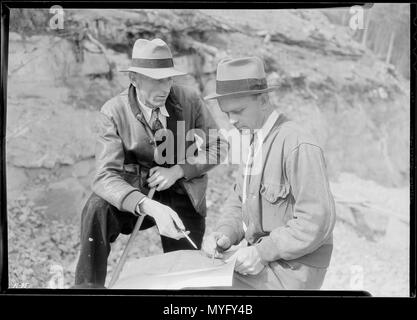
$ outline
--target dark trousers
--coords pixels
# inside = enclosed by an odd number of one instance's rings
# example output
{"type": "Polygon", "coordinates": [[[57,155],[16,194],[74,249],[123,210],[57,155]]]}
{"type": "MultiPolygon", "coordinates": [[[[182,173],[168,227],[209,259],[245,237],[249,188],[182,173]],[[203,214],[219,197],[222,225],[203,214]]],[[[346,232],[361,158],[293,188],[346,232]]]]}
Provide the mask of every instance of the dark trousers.
{"type": "MultiPolygon", "coordinates": [[[[81,230],[81,244],[80,255],[76,269],[75,276],[75,287],[104,287],[107,270],[107,260],[111,249],[110,244],[115,241],[120,233],[125,234],[131,234],[138,218],[131,213],[119,211],[119,210],[97,195],[93,193],[88,200],[82,211],[81,230]]],[[[200,250],[205,228],[205,218],[198,214],[186,194],[180,194],[170,189],[160,192],[156,192],[153,199],[172,208],[178,214],[186,228],[190,232],[189,236],[200,250]]],[[[168,252],[177,250],[194,249],[190,243],[184,238],[177,240],[161,236],[162,247],[164,252],[168,252]]],[[[155,225],[153,218],[146,216],[141,227],[141,231],[155,225]]]]}

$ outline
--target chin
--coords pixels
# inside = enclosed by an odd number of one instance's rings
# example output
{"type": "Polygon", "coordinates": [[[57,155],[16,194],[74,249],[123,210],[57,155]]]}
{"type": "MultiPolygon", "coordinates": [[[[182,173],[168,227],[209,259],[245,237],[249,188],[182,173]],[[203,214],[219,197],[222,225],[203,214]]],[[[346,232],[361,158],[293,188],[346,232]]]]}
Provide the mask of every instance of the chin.
{"type": "Polygon", "coordinates": [[[167,98],[162,99],[164,98],[162,98],[155,100],[153,103],[153,105],[157,107],[161,107],[165,105],[166,99],[167,98]]]}
{"type": "Polygon", "coordinates": [[[241,126],[239,127],[235,127],[240,133],[241,131],[241,133],[246,131],[250,131],[250,128],[249,128],[245,126],[241,126]]]}

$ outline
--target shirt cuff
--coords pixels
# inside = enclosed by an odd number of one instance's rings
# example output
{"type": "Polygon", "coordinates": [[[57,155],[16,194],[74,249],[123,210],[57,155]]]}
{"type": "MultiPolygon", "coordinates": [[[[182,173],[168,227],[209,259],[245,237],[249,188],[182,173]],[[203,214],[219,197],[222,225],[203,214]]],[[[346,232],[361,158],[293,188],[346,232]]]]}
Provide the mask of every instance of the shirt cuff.
{"type": "Polygon", "coordinates": [[[122,203],[121,207],[123,211],[127,211],[136,214],[136,208],[139,202],[144,200],[147,197],[142,193],[140,191],[134,190],[126,196],[122,203]]]}
{"type": "Polygon", "coordinates": [[[135,215],[139,216],[143,216],[147,214],[141,210],[140,206],[146,199],[146,197],[143,197],[137,204],[136,206],[135,215]]]}
{"type": "Polygon", "coordinates": [[[183,163],[185,164],[178,164],[182,169],[184,173],[183,179],[184,178],[185,180],[189,180],[195,177],[199,174],[199,170],[195,167],[197,166],[187,163],[183,163]]]}
{"type": "Polygon", "coordinates": [[[279,259],[280,258],[277,254],[277,248],[275,244],[272,239],[268,236],[266,236],[259,239],[258,240],[254,246],[258,251],[260,255],[261,259],[267,262],[271,262],[279,259]]]}

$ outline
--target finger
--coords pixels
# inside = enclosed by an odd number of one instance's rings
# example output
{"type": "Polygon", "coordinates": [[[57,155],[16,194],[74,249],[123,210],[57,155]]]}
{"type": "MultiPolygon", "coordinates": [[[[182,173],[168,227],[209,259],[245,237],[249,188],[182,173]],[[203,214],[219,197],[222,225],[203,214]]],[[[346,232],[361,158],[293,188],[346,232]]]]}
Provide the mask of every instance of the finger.
{"type": "Polygon", "coordinates": [[[185,231],[184,233],[178,230],[179,229],[175,226],[174,226],[177,239],[177,240],[183,238],[185,238],[185,231]]]}
{"type": "Polygon", "coordinates": [[[228,263],[232,261],[237,257],[238,252],[239,251],[235,252],[232,256],[228,258],[225,262],[228,263]]]}
{"type": "Polygon", "coordinates": [[[160,172],[158,170],[154,170],[154,171],[147,180],[148,183],[150,183],[154,181],[154,180],[160,176],[160,172]]]}
{"type": "Polygon", "coordinates": [[[243,263],[241,264],[236,264],[235,267],[235,271],[237,271],[239,273],[247,275],[246,274],[248,273],[249,269],[247,265],[243,263]]]}
{"type": "Polygon", "coordinates": [[[250,269],[248,273],[249,274],[255,275],[260,273],[261,272],[262,272],[265,267],[264,265],[260,264],[257,265],[251,268],[250,269]]]}
{"type": "Polygon", "coordinates": [[[182,233],[178,233],[178,232],[171,237],[177,240],[182,239],[180,238],[185,238],[183,234],[182,233]]]}
{"type": "Polygon", "coordinates": [[[149,170],[149,174],[150,176],[161,167],[157,166],[152,168],[149,170]]]}
{"type": "Polygon", "coordinates": [[[166,182],[162,190],[165,190],[169,188],[173,185],[175,181],[174,182],[170,181],[171,180],[167,177],[165,178],[166,180],[166,182]]]}
{"type": "Polygon", "coordinates": [[[158,186],[156,190],[157,191],[161,191],[166,189],[165,187],[167,183],[167,182],[166,178],[165,180],[162,180],[162,181],[158,186]]]}
{"type": "Polygon", "coordinates": [[[224,258],[224,254],[223,254],[218,251],[216,251],[215,254],[215,258],[222,259],[224,258]]]}
{"type": "Polygon", "coordinates": [[[219,248],[224,248],[228,246],[229,244],[229,240],[227,236],[223,235],[217,240],[217,246],[221,247],[219,248]]]}
{"type": "Polygon", "coordinates": [[[170,238],[178,240],[184,237],[184,236],[182,233],[178,232],[177,228],[172,224],[170,226],[166,226],[163,230],[160,230],[160,234],[170,238]]]}
{"type": "Polygon", "coordinates": [[[211,254],[212,250],[210,250],[210,246],[207,243],[207,241],[203,241],[202,248],[203,253],[207,256],[210,257],[211,257],[211,254]]]}
{"type": "MultiPolygon", "coordinates": [[[[152,182],[147,185],[151,188],[158,186],[164,179],[164,178],[160,176],[157,178],[152,182]]],[[[159,191],[158,189],[157,191],[159,191]]]]}
{"type": "Polygon", "coordinates": [[[176,240],[178,240],[185,237],[184,236],[184,235],[180,233],[176,232],[174,233],[172,233],[168,236],[176,240]]]}
{"type": "Polygon", "coordinates": [[[172,210],[170,213],[171,216],[176,225],[179,229],[184,230],[186,229],[182,221],[178,216],[176,212],[172,210]]]}
{"type": "Polygon", "coordinates": [[[207,255],[211,257],[213,252],[214,251],[216,247],[215,240],[213,237],[209,236],[210,237],[205,238],[202,245],[202,249],[207,255]]]}

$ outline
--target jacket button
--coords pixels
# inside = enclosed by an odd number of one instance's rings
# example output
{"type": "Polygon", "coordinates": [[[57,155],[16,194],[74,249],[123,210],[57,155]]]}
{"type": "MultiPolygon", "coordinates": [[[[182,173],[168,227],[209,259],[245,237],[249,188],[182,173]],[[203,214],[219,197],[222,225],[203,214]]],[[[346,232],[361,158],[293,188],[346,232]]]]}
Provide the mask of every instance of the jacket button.
{"type": "Polygon", "coordinates": [[[153,140],[151,139],[149,139],[148,142],[149,144],[153,144],[153,140]]]}

